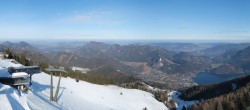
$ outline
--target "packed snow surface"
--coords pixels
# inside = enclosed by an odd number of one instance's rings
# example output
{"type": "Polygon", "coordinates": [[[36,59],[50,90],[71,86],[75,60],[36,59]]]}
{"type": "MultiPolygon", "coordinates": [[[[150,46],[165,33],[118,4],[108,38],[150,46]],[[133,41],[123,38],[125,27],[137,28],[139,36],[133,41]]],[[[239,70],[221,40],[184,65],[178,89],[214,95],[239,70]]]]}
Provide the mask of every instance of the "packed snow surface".
{"type": "MultiPolygon", "coordinates": [[[[72,110],[76,110],[80,109],[87,110],[141,110],[146,107],[149,110],[166,110],[168,109],[163,103],[159,102],[154,98],[152,94],[140,90],[132,89],[127,89],[112,85],[99,85],[90,83],[83,81],[76,82],[74,79],[68,78],[62,78],[61,81],[60,89],[58,97],[58,103],[52,102],[49,101],[50,85],[50,76],[44,73],[40,73],[42,74],[37,74],[32,76],[33,83],[32,87],[33,91],[29,91],[25,93],[21,93],[21,96],[17,95],[17,90],[11,87],[6,85],[0,84],[0,104],[1,102],[0,110],[19,109],[17,110],[23,109],[42,110],[40,109],[49,110],[63,109],[72,110]]],[[[53,75],[54,93],[55,95],[55,89],[59,78],[54,76],[53,75]]]]}

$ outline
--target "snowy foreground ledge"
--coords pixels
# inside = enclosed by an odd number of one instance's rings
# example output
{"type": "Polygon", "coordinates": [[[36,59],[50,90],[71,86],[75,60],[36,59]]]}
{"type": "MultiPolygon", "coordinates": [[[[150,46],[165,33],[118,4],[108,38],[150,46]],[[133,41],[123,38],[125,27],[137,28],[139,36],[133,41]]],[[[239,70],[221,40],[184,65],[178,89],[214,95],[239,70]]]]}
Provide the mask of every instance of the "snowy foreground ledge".
{"type": "MultiPolygon", "coordinates": [[[[17,110],[23,109],[27,110],[31,109],[38,110],[43,109],[47,109],[54,110],[59,109],[76,110],[80,109],[85,110],[141,110],[146,107],[149,110],[167,110],[168,108],[162,103],[156,100],[152,94],[140,90],[132,89],[127,89],[112,85],[108,86],[89,83],[84,81],[80,81],[77,83],[74,79],[68,78],[62,78],[61,83],[59,95],[58,103],[51,102],[49,101],[50,85],[50,76],[44,73],[33,75],[33,92],[24,93],[20,96],[17,95],[16,90],[6,85],[0,84],[0,101],[1,105],[6,105],[4,106],[0,106],[0,110],[19,109],[17,110]]],[[[54,77],[54,91],[58,81],[58,77],[54,77]]]]}

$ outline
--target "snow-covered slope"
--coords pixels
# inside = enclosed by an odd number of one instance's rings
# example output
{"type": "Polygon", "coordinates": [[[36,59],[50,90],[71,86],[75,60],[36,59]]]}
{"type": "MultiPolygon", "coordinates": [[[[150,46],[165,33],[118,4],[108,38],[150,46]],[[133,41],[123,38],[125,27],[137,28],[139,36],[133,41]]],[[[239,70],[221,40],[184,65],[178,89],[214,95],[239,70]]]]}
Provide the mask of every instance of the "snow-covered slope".
{"type": "MultiPolygon", "coordinates": [[[[49,101],[50,85],[50,76],[44,73],[33,75],[33,92],[22,93],[21,97],[17,95],[17,91],[11,87],[6,85],[0,84],[0,101],[1,105],[4,104],[4,106],[0,106],[0,110],[17,109],[33,109],[37,110],[44,109],[49,109],[53,110],[58,109],[77,110],[81,109],[86,110],[141,110],[146,107],[149,110],[166,110],[167,108],[163,103],[159,102],[154,98],[152,94],[140,90],[132,89],[127,89],[119,87],[112,85],[107,86],[103,85],[99,85],[93,84],[83,81],[76,82],[74,79],[68,78],[62,78],[61,81],[58,103],[52,102],[49,101]]],[[[55,92],[55,88],[57,84],[58,77],[53,76],[54,84],[54,94],[55,92]]]]}
{"type": "Polygon", "coordinates": [[[181,93],[176,91],[171,91],[173,92],[169,92],[168,95],[170,96],[169,99],[173,99],[175,101],[176,109],[178,110],[182,110],[183,106],[188,107],[196,103],[198,101],[185,101],[181,99],[178,97],[181,93]]]}

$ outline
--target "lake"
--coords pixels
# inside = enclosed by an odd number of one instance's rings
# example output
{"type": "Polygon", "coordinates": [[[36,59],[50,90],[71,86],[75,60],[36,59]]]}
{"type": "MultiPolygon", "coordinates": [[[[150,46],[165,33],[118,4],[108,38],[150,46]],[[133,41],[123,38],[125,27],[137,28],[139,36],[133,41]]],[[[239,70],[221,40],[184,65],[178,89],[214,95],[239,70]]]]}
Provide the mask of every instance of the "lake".
{"type": "Polygon", "coordinates": [[[196,76],[192,78],[194,82],[195,82],[200,85],[203,84],[208,84],[221,82],[236,78],[240,77],[241,76],[250,75],[250,73],[243,73],[227,74],[215,74],[203,72],[196,75],[196,76]]]}

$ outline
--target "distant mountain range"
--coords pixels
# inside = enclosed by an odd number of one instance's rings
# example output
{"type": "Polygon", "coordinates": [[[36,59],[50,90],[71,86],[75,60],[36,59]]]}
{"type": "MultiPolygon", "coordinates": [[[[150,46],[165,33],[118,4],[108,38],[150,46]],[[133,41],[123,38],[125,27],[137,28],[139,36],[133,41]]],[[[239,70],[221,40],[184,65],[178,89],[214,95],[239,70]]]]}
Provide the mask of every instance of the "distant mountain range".
{"type": "Polygon", "coordinates": [[[134,44],[126,45],[112,44],[108,44],[101,42],[94,42],[94,41],[82,44],[78,43],[74,45],[67,44],[66,49],[60,48],[59,50],[53,51],[53,49],[45,49],[51,46],[47,46],[41,50],[23,41],[18,43],[14,43],[6,41],[1,44],[11,49],[14,53],[26,56],[28,58],[34,61],[36,65],[43,63],[60,65],[68,67],[78,67],[89,68],[92,72],[88,73],[96,73],[92,75],[98,75],[97,72],[100,75],[105,68],[109,70],[115,70],[112,75],[107,73],[106,76],[111,78],[116,81],[121,76],[126,76],[131,77],[131,76],[137,79],[141,79],[146,81],[155,82],[163,81],[166,85],[169,77],[183,77],[193,75],[203,71],[207,71],[211,73],[216,73],[221,74],[242,73],[250,71],[249,66],[250,62],[249,57],[250,51],[249,53],[250,48],[248,43],[236,44],[202,44],[180,43],[175,43],[144,44],[134,44]],[[210,56],[205,54],[216,54],[214,58],[210,56]],[[51,55],[51,51],[56,52],[51,55]],[[112,76],[120,76],[115,79],[116,78],[112,76]],[[61,49],[63,51],[58,51],[61,49]],[[70,50],[68,49],[73,48],[70,50]]]}
{"type": "Polygon", "coordinates": [[[26,42],[22,41],[18,43],[14,43],[7,41],[5,43],[4,41],[1,45],[5,46],[16,51],[37,51],[38,49],[32,46],[26,42]]]}
{"type": "Polygon", "coordinates": [[[153,43],[148,45],[154,46],[158,46],[167,50],[178,52],[193,52],[199,50],[201,50],[208,47],[206,46],[202,46],[197,44],[189,43],[153,43]]]}
{"type": "Polygon", "coordinates": [[[40,63],[48,63],[50,62],[49,58],[50,57],[46,55],[46,54],[42,52],[37,48],[24,41],[18,42],[19,43],[14,43],[7,41],[0,44],[10,49],[13,53],[24,56],[29,59],[31,59],[35,62],[32,62],[38,65],[40,63]]]}
{"type": "Polygon", "coordinates": [[[201,53],[213,56],[223,55],[222,54],[228,51],[237,51],[247,48],[249,45],[250,47],[250,43],[245,43],[233,44],[229,43],[231,44],[218,44],[209,48],[208,48],[201,50],[201,53]]]}
{"type": "Polygon", "coordinates": [[[211,70],[212,73],[246,73],[250,72],[250,46],[242,50],[236,51],[228,51],[226,52],[222,55],[214,58],[214,62],[221,63],[223,63],[223,65],[222,65],[217,68],[211,70]]]}
{"type": "MultiPolygon", "coordinates": [[[[162,71],[168,73],[183,73],[183,74],[187,73],[200,71],[203,69],[207,69],[209,68],[209,64],[212,60],[208,57],[204,56],[198,56],[194,55],[191,53],[184,52],[178,53],[171,51],[169,51],[160,47],[156,46],[142,45],[129,45],[121,46],[117,44],[113,45],[103,44],[105,43],[99,42],[90,42],[85,45],[74,52],[71,53],[76,54],[76,55],[88,58],[100,58],[111,59],[108,61],[117,61],[122,62],[120,61],[133,62],[146,62],[148,66],[152,68],[156,67],[162,71]],[[189,67],[194,66],[191,70],[189,67]],[[186,67],[188,63],[188,67],[188,68],[187,69],[186,67]],[[203,66],[204,63],[206,67],[203,66]],[[172,69],[167,69],[170,68],[172,69]]],[[[61,57],[59,56],[55,56],[59,58],[61,57]]],[[[143,70],[140,71],[143,72],[143,70]]]]}

